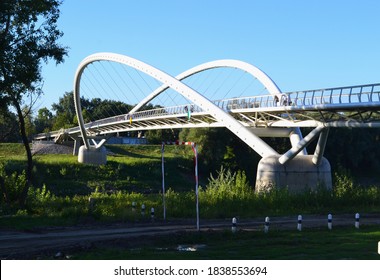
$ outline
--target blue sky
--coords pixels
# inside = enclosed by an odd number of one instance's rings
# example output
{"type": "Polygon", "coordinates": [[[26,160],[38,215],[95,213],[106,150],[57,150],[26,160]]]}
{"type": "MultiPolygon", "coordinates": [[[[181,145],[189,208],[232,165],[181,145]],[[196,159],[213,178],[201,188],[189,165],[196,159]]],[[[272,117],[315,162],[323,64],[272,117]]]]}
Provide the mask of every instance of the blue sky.
{"type": "Polygon", "coordinates": [[[284,0],[194,0],[190,1],[156,0],[65,0],[61,8],[61,15],[58,25],[65,35],[59,40],[62,44],[69,47],[69,54],[64,63],[57,66],[53,63],[43,66],[44,86],[45,94],[37,106],[50,108],[51,103],[57,102],[64,93],[72,90],[75,71],[80,61],[89,55],[98,52],[114,52],[134,57],[152,65],[174,76],[192,67],[205,62],[218,59],[239,59],[255,65],[268,74],[276,83],[282,91],[302,90],[318,88],[364,84],[380,82],[380,1],[374,0],[351,1],[347,0],[296,0],[292,1],[284,0]]]}

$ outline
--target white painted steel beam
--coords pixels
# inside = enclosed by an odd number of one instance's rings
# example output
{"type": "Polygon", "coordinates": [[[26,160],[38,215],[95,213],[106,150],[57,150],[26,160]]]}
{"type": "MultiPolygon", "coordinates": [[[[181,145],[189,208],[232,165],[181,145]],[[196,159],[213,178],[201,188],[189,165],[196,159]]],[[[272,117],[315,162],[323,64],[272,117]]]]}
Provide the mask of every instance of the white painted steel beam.
{"type": "MultiPolygon", "coordinates": [[[[80,100],[80,82],[84,69],[90,64],[96,61],[111,61],[123,64],[147,74],[161,82],[166,86],[174,90],[204,110],[208,114],[212,116],[219,121],[225,124],[226,128],[230,130],[260,155],[260,156],[265,157],[271,155],[278,155],[278,153],[261,139],[244,127],[243,125],[230,115],[214,104],[209,100],[188,86],[179,81],[179,80],[152,66],[136,59],[123,55],[111,53],[98,53],[89,56],[80,63],[76,72],[74,82],[74,96],[75,106],[81,132],[86,148],[90,149],[90,144],[88,140],[83,118],[80,100]]],[[[262,80],[266,75],[262,73],[260,77],[262,80]]],[[[245,62],[240,64],[244,66],[245,62]]]]}
{"type": "MultiPolygon", "coordinates": [[[[205,63],[192,68],[176,76],[175,78],[180,81],[198,73],[211,69],[224,67],[231,68],[237,68],[247,72],[257,79],[263,84],[270,94],[275,95],[280,95],[281,91],[271,78],[258,68],[248,63],[236,60],[218,60],[206,63],[205,63]]],[[[168,89],[168,85],[165,84],[158,88],[145,98],[130,111],[131,114],[137,111],[143,106],[148,103],[154,98],[164,91],[168,89]]]]}
{"type": "Polygon", "coordinates": [[[313,158],[312,157],[312,161],[315,165],[319,166],[322,160],[325,148],[327,141],[328,136],[329,128],[326,128],[322,130],[319,136],[318,143],[317,143],[313,158]]]}
{"type": "Polygon", "coordinates": [[[302,150],[310,144],[319,134],[326,127],[322,126],[318,126],[313,130],[306,136],[295,146],[293,147],[279,158],[279,162],[282,164],[285,164],[292,159],[302,150]]]}
{"type": "MultiPolygon", "coordinates": [[[[302,134],[299,127],[294,127],[292,130],[291,134],[290,132],[290,140],[292,147],[296,147],[299,142],[303,139],[302,134]]],[[[306,147],[302,149],[301,152],[303,155],[307,155],[308,154],[307,151],[306,147]]]]}
{"type": "Polygon", "coordinates": [[[293,130],[292,128],[272,128],[268,127],[266,128],[248,127],[249,130],[259,137],[289,137],[289,136],[293,130]]]}

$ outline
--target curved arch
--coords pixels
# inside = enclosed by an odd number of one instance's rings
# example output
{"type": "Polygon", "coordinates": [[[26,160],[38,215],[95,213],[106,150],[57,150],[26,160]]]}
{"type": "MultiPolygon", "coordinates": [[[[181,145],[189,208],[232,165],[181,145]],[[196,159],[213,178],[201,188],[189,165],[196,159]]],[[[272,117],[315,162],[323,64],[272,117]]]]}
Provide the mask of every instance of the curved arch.
{"type": "MultiPolygon", "coordinates": [[[[208,70],[216,68],[224,68],[222,67],[231,68],[237,68],[247,72],[260,81],[270,93],[274,95],[281,94],[281,91],[272,79],[268,75],[258,68],[252,65],[242,61],[236,60],[227,59],[225,60],[218,60],[205,63],[201,64],[183,72],[175,77],[176,79],[180,81],[198,73],[208,70]]],[[[160,94],[164,91],[168,89],[168,86],[164,84],[155,90],[149,95],[139,102],[130,112],[131,113],[135,112],[154,98],[160,94]]]]}
{"type": "Polygon", "coordinates": [[[96,61],[111,61],[121,63],[127,65],[151,76],[177,92],[203,109],[219,121],[225,124],[226,127],[246,143],[260,155],[264,157],[271,155],[278,155],[278,153],[261,139],[252,133],[235,119],[231,116],[199,93],[194,90],[177,79],[158,69],[157,69],[150,65],[136,59],[123,55],[111,53],[98,53],[89,56],[80,63],[77,69],[74,80],[74,98],[76,111],[82,136],[86,149],[90,149],[90,146],[84,124],[80,101],[80,79],[86,66],[96,61]]]}

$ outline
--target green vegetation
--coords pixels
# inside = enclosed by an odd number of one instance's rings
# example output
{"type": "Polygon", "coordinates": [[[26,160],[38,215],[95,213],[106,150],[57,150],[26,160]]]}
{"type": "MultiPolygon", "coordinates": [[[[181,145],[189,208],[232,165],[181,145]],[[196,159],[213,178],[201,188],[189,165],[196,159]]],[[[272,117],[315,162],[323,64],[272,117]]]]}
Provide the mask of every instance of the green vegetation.
{"type": "MultiPolygon", "coordinates": [[[[118,145],[106,146],[112,154],[108,156],[108,163],[103,166],[90,166],[77,163],[76,157],[71,155],[34,155],[34,166],[35,185],[29,189],[28,198],[25,208],[20,209],[15,201],[19,190],[26,180],[23,166],[25,162],[22,144],[0,144],[0,170],[7,192],[7,201],[3,195],[0,201],[0,229],[38,230],[53,226],[58,227],[74,225],[120,223],[150,223],[149,209],[154,206],[156,222],[162,220],[161,163],[161,147],[157,145],[136,146],[118,145]],[[142,203],[146,206],[147,212],[144,217],[139,213],[142,203]],[[132,205],[134,201],[137,205],[134,212],[132,205]]],[[[301,232],[285,230],[270,230],[268,234],[264,234],[261,228],[244,231],[240,230],[235,234],[225,230],[174,234],[170,239],[158,236],[144,241],[137,239],[132,242],[122,242],[116,246],[104,242],[89,250],[70,253],[73,259],[339,259],[379,259],[376,248],[380,235],[379,228],[374,226],[362,226],[359,231],[352,228],[338,227],[328,232],[324,228],[305,229],[301,232]],[[200,249],[194,252],[177,251],[177,247],[182,244],[205,244],[200,249]]],[[[347,213],[367,213],[380,211],[380,188],[376,186],[362,187],[356,184],[348,172],[336,173],[334,177],[334,188],[332,192],[321,189],[317,191],[292,194],[285,188],[259,194],[254,192],[244,171],[233,172],[228,168],[221,167],[218,172],[202,179],[199,194],[201,219],[229,219],[234,216],[242,218],[304,214],[347,213]]],[[[167,220],[195,219],[195,199],[192,154],[183,146],[166,146],[165,151],[165,165],[167,220]]]]}
{"type": "MultiPolygon", "coordinates": [[[[24,163],[21,145],[0,144],[0,150],[4,153],[0,161],[0,170],[7,193],[1,198],[0,217],[0,228],[26,228],[50,225],[70,225],[80,223],[125,222],[144,222],[143,218],[132,211],[132,202],[136,202],[139,209],[144,202],[147,210],[154,206],[158,221],[162,215],[161,154],[159,145],[136,146],[118,145],[107,147],[113,154],[108,157],[108,163],[103,166],[92,166],[79,164],[75,156],[69,155],[36,155],[33,173],[36,183],[29,191],[26,208],[21,210],[15,202],[20,186],[24,185],[25,175],[22,167],[24,163]],[[93,205],[88,202],[91,196],[93,205]],[[28,223],[26,218],[31,218],[28,223]]],[[[380,211],[380,188],[376,186],[364,187],[356,185],[350,175],[345,173],[335,174],[335,183],[332,193],[323,189],[296,194],[292,194],[285,188],[261,194],[255,193],[243,171],[233,172],[223,167],[215,174],[202,177],[199,193],[201,218],[229,218],[233,216],[248,218],[252,217],[315,213],[315,214],[331,212],[335,213],[376,212],[380,211]]],[[[192,156],[184,146],[167,146],[165,150],[165,171],[167,218],[170,219],[195,217],[194,205],[195,199],[192,156]]],[[[146,221],[150,218],[147,214],[146,221]]]]}
{"type": "MultiPolygon", "coordinates": [[[[57,23],[60,13],[59,7],[62,2],[54,0],[14,1],[2,1],[0,11],[1,24],[0,49],[0,127],[2,131],[0,138],[7,141],[14,140],[15,131],[19,130],[19,135],[24,145],[27,162],[24,168],[25,176],[22,187],[19,181],[17,196],[18,204],[25,206],[29,189],[32,184],[32,177],[33,161],[29,141],[29,137],[33,130],[32,108],[36,100],[43,92],[42,63],[53,61],[58,64],[63,62],[67,52],[67,47],[62,46],[58,41],[63,34],[58,28],[57,23]],[[16,113],[11,112],[10,107],[13,107],[16,113]],[[31,101],[28,105],[26,99],[31,101]]],[[[2,188],[4,179],[0,177],[2,188]]]]}
{"type": "Polygon", "coordinates": [[[12,158],[19,159],[21,159],[20,155],[21,156],[25,156],[25,151],[21,145],[13,143],[1,143],[0,146],[0,159],[1,161],[12,158]]]}
{"type": "Polygon", "coordinates": [[[162,259],[166,260],[191,259],[195,260],[202,259],[246,259],[273,260],[277,259],[302,260],[340,259],[367,260],[380,258],[377,252],[377,244],[380,239],[380,231],[378,227],[368,227],[357,230],[350,228],[341,227],[328,232],[324,229],[305,230],[301,232],[284,230],[278,231],[271,231],[266,234],[262,230],[250,231],[241,231],[233,234],[229,231],[219,231],[195,233],[185,233],[173,235],[170,239],[158,236],[151,240],[142,242],[137,240],[114,248],[104,245],[86,252],[73,253],[72,259],[125,259],[162,259]],[[195,251],[178,251],[178,245],[185,247],[200,247],[195,251]]]}

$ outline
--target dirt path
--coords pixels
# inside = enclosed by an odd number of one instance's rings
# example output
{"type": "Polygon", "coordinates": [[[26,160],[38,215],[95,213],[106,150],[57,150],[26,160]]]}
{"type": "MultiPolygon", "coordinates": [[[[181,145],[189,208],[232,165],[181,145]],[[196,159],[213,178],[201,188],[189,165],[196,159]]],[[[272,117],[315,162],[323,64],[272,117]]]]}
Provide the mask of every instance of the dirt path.
{"type": "MultiPolygon", "coordinates": [[[[35,258],[40,253],[45,251],[56,252],[74,249],[79,250],[89,248],[95,243],[113,240],[121,240],[141,238],[152,238],[158,235],[167,235],[179,232],[190,231],[196,231],[195,221],[185,221],[181,220],[164,223],[157,222],[148,224],[135,224],[131,225],[123,224],[99,227],[75,227],[60,229],[40,229],[36,232],[8,231],[0,230],[0,259],[26,259],[35,258]]],[[[278,230],[283,229],[297,229],[297,217],[273,217],[270,221],[270,228],[278,230]]],[[[327,227],[327,217],[320,215],[304,215],[302,223],[303,228],[322,227],[327,227]]],[[[227,229],[231,229],[231,221],[223,220],[201,220],[201,231],[227,229]]],[[[238,228],[244,230],[262,230],[264,225],[264,218],[259,219],[238,220],[238,228]]],[[[333,220],[333,226],[354,225],[355,220],[353,215],[334,215],[333,220]]],[[[380,214],[368,214],[360,216],[360,225],[380,225],[380,214]]]]}

